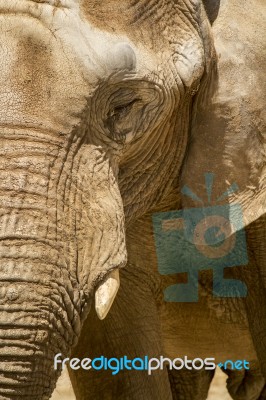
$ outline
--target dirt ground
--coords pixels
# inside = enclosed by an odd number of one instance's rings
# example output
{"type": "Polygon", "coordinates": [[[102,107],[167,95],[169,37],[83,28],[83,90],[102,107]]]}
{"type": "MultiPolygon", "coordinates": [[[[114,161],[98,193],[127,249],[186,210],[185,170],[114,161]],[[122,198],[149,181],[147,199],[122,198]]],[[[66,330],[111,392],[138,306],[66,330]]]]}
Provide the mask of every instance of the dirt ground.
{"type": "MultiPolygon", "coordinates": [[[[217,368],[214,379],[211,386],[207,400],[231,400],[231,398],[227,391],[226,386],[226,375],[218,368],[217,368]]],[[[58,382],[57,387],[51,399],[52,400],[76,400],[68,375],[65,373],[63,373],[58,382]]]]}
{"type": "Polygon", "coordinates": [[[226,381],[227,377],[225,373],[223,373],[219,367],[217,367],[214,379],[210,388],[209,393],[207,400],[232,400],[232,399],[228,392],[226,388],[226,381]]]}

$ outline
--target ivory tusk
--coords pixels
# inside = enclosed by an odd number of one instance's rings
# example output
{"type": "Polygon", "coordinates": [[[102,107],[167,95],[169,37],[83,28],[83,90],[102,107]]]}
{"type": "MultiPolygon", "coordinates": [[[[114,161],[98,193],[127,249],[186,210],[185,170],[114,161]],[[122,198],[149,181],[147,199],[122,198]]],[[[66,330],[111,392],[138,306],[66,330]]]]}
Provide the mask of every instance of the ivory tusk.
{"type": "Polygon", "coordinates": [[[115,269],[109,274],[108,274],[104,280],[95,291],[95,309],[98,316],[100,320],[103,320],[107,315],[112,305],[118,291],[120,285],[119,270],[115,269]]]}

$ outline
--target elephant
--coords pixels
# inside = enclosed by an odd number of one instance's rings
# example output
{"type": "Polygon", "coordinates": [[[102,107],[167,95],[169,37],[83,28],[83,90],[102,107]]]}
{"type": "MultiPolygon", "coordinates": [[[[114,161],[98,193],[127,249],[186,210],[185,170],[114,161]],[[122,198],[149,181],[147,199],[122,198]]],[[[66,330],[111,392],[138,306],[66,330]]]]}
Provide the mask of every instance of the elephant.
{"type": "MultiPolygon", "coordinates": [[[[234,399],[263,399],[265,395],[266,300],[265,291],[265,162],[263,147],[265,89],[263,85],[266,57],[263,38],[265,6],[261,0],[244,1],[230,0],[213,1],[191,0],[90,0],[0,0],[1,72],[0,76],[1,164],[1,224],[0,399],[50,399],[60,371],[54,368],[54,355],[79,358],[103,355],[114,357],[168,356],[215,357],[222,362],[227,359],[249,359],[251,368],[247,372],[227,370],[229,391],[234,399]],[[247,237],[248,264],[228,269],[223,277],[246,282],[247,297],[212,297],[210,270],[201,271],[199,281],[199,300],[195,302],[165,302],[164,289],[177,282],[176,274],[164,275],[159,274],[152,219],[153,214],[196,207],[182,192],[182,187],[191,187],[198,196],[204,196],[204,174],[214,173],[213,199],[227,192],[224,205],[233,219],[234,203],[240,204],[243,215],[243,228],[247,237]],[[229,190],[235,181],[239,192],[229,190]]],[[[169,371],[165,368],[149,376],[142,371],[121,372],[114,377],[107,371],[91,374],[81,369],[69,371],[77,399],[205,399],[214,371],[169,371]]],[[[229,238],[239,233],[230,231],[229,238]]],[[[185,282],[186,278],[182,273],[179,278],[185,282]]]]}

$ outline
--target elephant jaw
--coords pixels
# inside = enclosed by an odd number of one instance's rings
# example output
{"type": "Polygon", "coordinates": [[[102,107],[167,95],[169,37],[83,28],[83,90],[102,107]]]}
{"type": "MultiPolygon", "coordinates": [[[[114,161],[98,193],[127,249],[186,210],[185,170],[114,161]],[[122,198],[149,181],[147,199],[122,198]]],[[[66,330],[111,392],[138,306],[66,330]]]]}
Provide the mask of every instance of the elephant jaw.
{"type": "Polygon", "coordinates": [[[100,320],[103,320],[107,315],[113,303],[117,293],[120,285],[119,270],[117,269],[111,272],[106,276],[104,280],[95,291],[95,309],[98,316],[100,320]]]}

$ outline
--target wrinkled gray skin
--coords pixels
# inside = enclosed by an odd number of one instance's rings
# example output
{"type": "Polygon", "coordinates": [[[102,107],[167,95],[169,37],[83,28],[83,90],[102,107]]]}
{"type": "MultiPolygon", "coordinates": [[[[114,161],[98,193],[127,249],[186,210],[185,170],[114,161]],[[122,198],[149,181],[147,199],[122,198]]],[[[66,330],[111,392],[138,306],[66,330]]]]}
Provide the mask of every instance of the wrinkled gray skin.
{"type": "MultiPolygon", "coordinates": [[[[213,28],[217,57],[214,49],[212,31],[200,0],[113,1],[83,0],[0,0],[1,73],[0,78],[1,163],[0,221],[1,225],[0,354],[0,399],[49,399],[58,375],[52,368],[54,354],[61,353],[66,357],[76,345],[73,355],[140,356],[144,355],[173,357],[186,355],[194,357],[245,358],[252,361],[252,369],[245,375],[230,374],[230,390],[235,399],[258,399],[264,385],[260,370],[266,370],[265,347],[266,307],[263,242],[265,238],[262,134],[264,129],[263,121],[265,56],[263,22],[266,7],[261,0],[242,2],[224,0],[213,28]],[[179,186],[187,183],[200,195],[204,196],[203,173],[210,171],[217,174],[214,199],[236,181],[241,189],[229,202],[238,201],[243,207],[249,245],[249,265],[238,272],[248,285],[249,293],[245,300],[213,300],[211,293],[211,274],[203,273],[200,302],[193,304],[164,303],[162,290],[177,278],[158,275],[151,221],[152,212],[190,207],[189,199],[181,198],[179,186]],[[93,311],[86,320],[95,290],[109,272],[124,266],[121,272],[121,288],[109,316],[101,323],[93,311]]],[[[212,374],[180,372],[169,377],[165,369],[149,377],[143,372],[120,374],[114,378],[108,373],[91,374],[80,371],[71,376],[77,399],[205,399],[212,374]]],[[[218,3],[208,14],[213,21],[217,16],[218,3]]]]}

